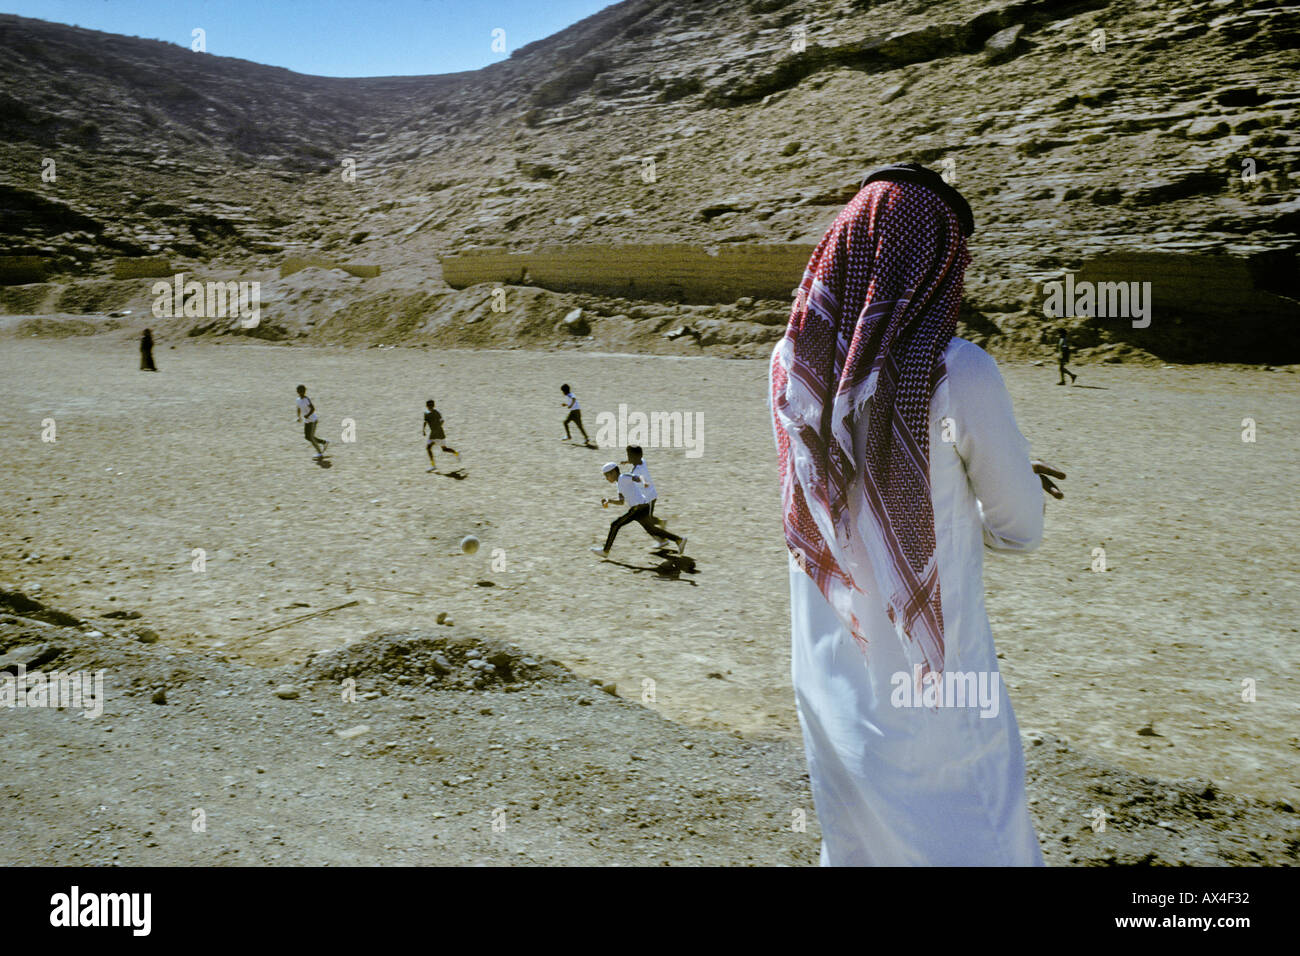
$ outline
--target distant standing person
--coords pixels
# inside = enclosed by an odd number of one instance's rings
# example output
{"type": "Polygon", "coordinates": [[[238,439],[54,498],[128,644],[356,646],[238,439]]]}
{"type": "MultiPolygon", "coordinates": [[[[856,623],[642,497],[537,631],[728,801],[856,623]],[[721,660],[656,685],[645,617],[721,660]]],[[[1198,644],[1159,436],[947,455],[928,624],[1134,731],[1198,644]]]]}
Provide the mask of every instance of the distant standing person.
{"type": "Polygon", "coordinates": [[[612,504],[628,504],[628,510],[612,522],[604,546],[592,546],[590,550],[604,557],[608,556],[619,530],[631,522],[638,522],[649,535],[661,540],[669,540],[676,543],[679,553],[684,553],[686,538],[672,533],[661,527],[656,527],[652,520],[649,505],[644,499],[642,485],[629,473],[621,473],[617,462],[609,462],[601,469],[606,480],[617,485],[619,496],[614,499],[602,498],[602,508],[612,504]]]}
{"type": "Polygon", "coordinates": [[[153,337],[150,329],[146,328],[143,333],[140,341],[141,363],[141,370],[148,371],[157,371],[153,356],[153,337]]]}
{"type": "Polygon", "coordinates": [[[580,406],[575,394],[571,390],[569,384],[563,384],[561,388],[564,398],[561,403],[570,410],[563,422],[566,434],[565,440],[571,440],[570,423],[575,424],[582,434],[585,443],[590,445],[590,439],[585,431],[582,422],[580,406]]]}
{"type": "Polygon", "coordinates": [[[306,394],[306,385],[297,385],[298,398],[296,402],[297,408],[297,419],[304,424],[304,436],[317,452],[313,457],[318,459],[322,457],[329,444],[327,440],[316,438],[316,431],[318,420],[318,414],[313,402],[306,394]]]}
{"type": "Polygon", "coordinates": [[[424,423],[422,427],[422,434],[427,430],[426,450],[430,463],[429,472],[436,472],[436,463],[434,453],[434,447],[435,443],[439,444],[442,450],[454,456],[459,460],[459,453],[445,444],[445,437],[442,416],[436,409],[434,400],[428,400],[426,404],[427,410],[424,416],[424,423]]]}
{"type": "Polygon", "coordinates": [[[1071,355],[1071,349],[1066,331],[1062,328],[1058,342],[1058,364],[1059,378],[1058,385],[1065,385],[1065,376],[1069,374],[1073,386],[1077,376],[1066,367],[1071,355]]]}

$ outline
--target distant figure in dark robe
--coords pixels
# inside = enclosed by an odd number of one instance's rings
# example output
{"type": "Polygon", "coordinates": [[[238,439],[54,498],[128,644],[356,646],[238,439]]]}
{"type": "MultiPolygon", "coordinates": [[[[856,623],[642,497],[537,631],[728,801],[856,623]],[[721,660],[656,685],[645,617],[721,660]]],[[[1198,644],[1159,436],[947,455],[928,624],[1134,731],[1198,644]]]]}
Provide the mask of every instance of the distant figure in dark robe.
{"type": "Polygon", "coordinates": [[[1071,357],[1071,347],[1066,332],[1062,328],[1058,344],[1058,366],[1059,378],[1058,385],[1065,385],[1065,375],[1070,376],[1070,385],[1073,385],[1078,376],[1066,367],[1071,357]]]}
{"type": "Polygon", "coordinates": [[[153,337],[150,329],[145,329],[140,340],[141,362],[141,370],[148,371],[157,371],[153,356],[153,337]]]}

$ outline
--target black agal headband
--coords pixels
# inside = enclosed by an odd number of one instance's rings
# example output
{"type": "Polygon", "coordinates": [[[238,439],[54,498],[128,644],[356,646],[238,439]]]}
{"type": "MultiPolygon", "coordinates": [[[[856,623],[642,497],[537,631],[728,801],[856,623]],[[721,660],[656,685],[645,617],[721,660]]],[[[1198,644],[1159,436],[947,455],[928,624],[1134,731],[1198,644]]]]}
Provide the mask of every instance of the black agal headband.
{"type": "Polygon", "coordinates": [[[962,195],[945,181],[940,174],[917,163],[907,162],[885,166],[871,172],[863,179],[860,188],[872,182],[879,181],[907,182],[924,186],[936,193],[950,208],[958,218],[963,236],[968,237],[974,233],[974,222],[972,210],[962,195]]]}

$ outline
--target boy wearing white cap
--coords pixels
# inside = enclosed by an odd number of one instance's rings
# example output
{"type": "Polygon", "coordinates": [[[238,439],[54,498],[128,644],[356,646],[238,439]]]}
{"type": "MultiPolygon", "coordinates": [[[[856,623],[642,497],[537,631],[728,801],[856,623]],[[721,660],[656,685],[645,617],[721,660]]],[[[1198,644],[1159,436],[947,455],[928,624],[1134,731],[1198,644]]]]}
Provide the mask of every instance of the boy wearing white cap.
{"type": "Polygon", "coordinates": [[[616,499],[602,498],[602,507],[607,507],[611,503],[629,505],[628,510],[612,522],[604,547],[593,546],[590,550],[604,557],[608,556],[619,530],[625,525],[635,521],[651,536],[661,540],[676,541],[679,553],[684,553],[686,539],[654,525],[649,506],[644,497],[644,486],[630,474],[621,474],[617,462],[609,462],[604,465],[602,472],[607,481],[617,484],[619,495],[616,499]]]}

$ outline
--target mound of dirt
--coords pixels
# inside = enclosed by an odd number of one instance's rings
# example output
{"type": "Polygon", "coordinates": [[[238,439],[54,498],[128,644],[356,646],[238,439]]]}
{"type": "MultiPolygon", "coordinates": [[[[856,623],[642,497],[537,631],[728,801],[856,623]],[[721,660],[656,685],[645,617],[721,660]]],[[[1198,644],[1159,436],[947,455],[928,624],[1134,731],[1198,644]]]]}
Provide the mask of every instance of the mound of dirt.
{"type": "Polygon", "coordinates": [[[305,672],[314,680],[340,681],[346,678],[363,679],[384,689],[414,685],[438,689],[518,691],[544,681],[572,680],[573,676],[560,662],[533,659],[515,645],[484,639],[471,633],[457,633],[453,626],[447,633],[399,633],[375,635],[333,651],[310,656],[305,663],[305,672]]]}

